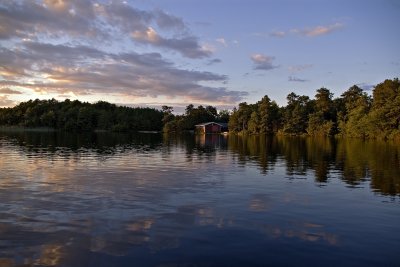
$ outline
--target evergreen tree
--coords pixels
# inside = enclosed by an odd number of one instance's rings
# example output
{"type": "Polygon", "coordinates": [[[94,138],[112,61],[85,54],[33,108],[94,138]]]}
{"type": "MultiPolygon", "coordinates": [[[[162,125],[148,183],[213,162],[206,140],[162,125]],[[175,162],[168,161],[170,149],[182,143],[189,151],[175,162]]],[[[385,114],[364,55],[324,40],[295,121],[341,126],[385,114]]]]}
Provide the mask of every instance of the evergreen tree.
{"type": "Polygon", "coordinates": [[[307,133],[311,135],[325,136],[329,136],[335,134],[336,130],[336,116],[332,99],[333,95],[328,89],[324,88],[319,88],[315,96],[315,108],[314,112],[309,115],[308,127],[307,128],[307,133]]]}
{"type": "Polygon", "coordinates": [[[283,110],[283,132],[287,134],[295,135],[302,134],[306,133],[306,131],[308,124],[308,119],[309,115],[313,110],[312,103],[308,96],[299,96],[292,92],[287,97],[288,102],[287,106],[283,110]]]}

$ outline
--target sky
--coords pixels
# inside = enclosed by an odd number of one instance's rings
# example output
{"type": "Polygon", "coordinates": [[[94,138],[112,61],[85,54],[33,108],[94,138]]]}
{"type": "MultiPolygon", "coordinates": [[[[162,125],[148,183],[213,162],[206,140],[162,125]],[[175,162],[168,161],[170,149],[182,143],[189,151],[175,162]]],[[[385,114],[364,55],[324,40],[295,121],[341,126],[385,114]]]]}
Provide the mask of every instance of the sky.
{"type": "Polygon", "coordinates": [[[400,1],[396,0],[213,0],[140,0],[124,1],[82,0],[0,0],[0,107],[9,107],[31,99],[76,99],[93,103],[102,100],[121,105],[159,108],[163,105],[173,106],[175,111],[182,111],[187,104],[212,105],[222,109],[231,109],[241,102],[256,103],[266,94],[281,106],[286,105],[286,96],[292,92],[313,98],[317,89],[326,87],[337,97],[354,84],[371,93],[375,85],[387,79],[392,79],[400,76],[400,29],[400,1]]]}

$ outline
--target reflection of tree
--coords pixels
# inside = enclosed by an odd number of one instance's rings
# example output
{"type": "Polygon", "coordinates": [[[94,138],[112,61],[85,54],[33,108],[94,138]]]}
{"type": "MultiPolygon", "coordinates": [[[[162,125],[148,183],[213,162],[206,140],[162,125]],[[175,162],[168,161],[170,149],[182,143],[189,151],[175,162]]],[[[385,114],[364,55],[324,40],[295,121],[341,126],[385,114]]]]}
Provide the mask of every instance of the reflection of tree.
{"type": "Polygon", "coordinates": [[[371,188],[384,194],[395,195],[400,194],[400,147],[396,143],[377,141],[365,141],[358,139],[339,139],[258,135],[247,136],[243,135],[208,135],[196,136],[192,134],[186,135],[132,134],[121,134],[102,132],[96,133],[78,134],[59,132],[32,132],[17,131],[13,132],[1,132],[0,137],[5,143],[15,146],[28,157],[34,157],[39,156],[48,158],[61,157],[65,159],[79,159],[82,154],[87,153],[97,156],[102,160],[109,159],[124,153],[160,153],[163,159],[179,155],[175,153],[185,153],[182,164],[195,161],[216,162],[219,153],[228,149],[240,166],[255,162],[263,174],[274,168],[278,160],[284,160],[287,176],[301,175],[306,176],[308,171],[314,171],[316,183],[326,182],[330,175],[337,175],[350,186],[356,186],[371,179],[371,188]]]}
{"type": "Polygon", "coordinates": [[[182,149],[185,153],[185,157],[186,161],[191,162],[194,158],[198,159],[206,159],[210,161],[214,161],[218,151],[226,150],[227,146],[227,136],[216,134],[196,135],[188,133],[184,134],[169,134],[167,133],[163,135],[163,151],[166,157],[170,156],[171,148],[178,148],[182,149]]]}
{"type": "Polygon", "coordinates": [[[313,138],[307,138],[307,162],[309,167],[315,171],[315,180],[318,182],[326,182],[328,177],[330,165],[334,162],[334,152],[335,154],[334,147],[335,147],[332,139],[327,138],[323,137],[317,137],[313,138]]]}
{"type": "Polygon", "coordinates": [[[342,178],[351,185],[355,185],[365,180],[370,176],[372,189],[388,195],[396,195],[400,193],[400,163],[399,159],[400,151],[398,144],[380,141],[366,141],[355,139],[345,139],[338,142],[337,164],[342,172],[342,178]]]}
{"type": "Polygon", "coordinates": [[[381,143],[369,142],[368,149],[369,147],[369,153],[367,154],[372,156],[368,158],[368,163],[370,168],[371,176],[371,187],[376,190],[388,195],[395,195],[400,193],[400,147],[398,144],[387,142],[389,143],[381,143]]]}
{"type": "Polygon", "coordinates": [[[238,136],[229,136],[228,142],[229,149],[236,153],[235,154],[240,164],[246,164],[249,160],[258,162],[262,173],[266,174],[268,170],[272,169],[276,162],[278,150],[277,147],[276,138],[266,135],[238,136]]]}
{"type": "Polygon", "coordinates": [[[285,155],[286,165],[287,170],[286,171],[288,176],[297,175],[305,175],[307,170],[307,166],[304,161],[305,157],[307,153],[307,148],[305,138],[297,137],[291,137],[277,136],[278,143],[281,148],[281,154],[285,155]]]}
{"type": "Polygon", "coordinates": [[[336,159],[336,167],[341,171],[342,179],[347,183],[352,186],[356,186],[362,182],[367,178],[368,172],[367,173],[368,165],[368,157],[364,141],[357,139],[343,139],[338,141],[336,159]]]}
{"type": "Polygon", "coordinates": [[[338,176],[350,186],[355,186],[371,178],[371,188],[384,194],[393,195],[398,195],[400,192],[400,147],[394,143],[377,141],[365,141],[358,139],[334,139],[322,137],[318,138],[303,137],[267,136],[234,136],[230,135],[228,140],[229,150],[233,152],[239,163],[243,165],[249,162],[256,162],[260,168],[261,172],[265,174],[276,165],[277,159],[282,158],[285,162],[287,175],[291,176],[298,175],[306,175],[308,170],[314,171],[315,181],[319,183],[323,183],[327,181],[329,176],[338,176]]]}
{"type": "Polygon", "coordinates": [[[333,140],[328,138],[320,137],[308,138],[310,137],[290,137],[278,136],[277,138],[281,152],[286,160],[287,172],[288,175],[306,175],[307,170],[312,169],[315,173],[315,180],[318,182],[326,182],[328,177],[330,165],[334,162],[334,147],[333,140]]]}
{"type": "Polygon", "coordinates": [[[87,133],[69,133],[57,131],[52,131],[48,132],[42,131],[9,131],[7,132],[1,132],[1,136],[10,143],[17,146],[28,155],[39,154],[43,156],[50,157],[57,155],[61,155],[65,157],[79,153],[85,150],[103,156],[110,157],[118,153],[122,153],[131,150],[139,150],[143,152],[154,150],[160,150],[162,143],[162,136],[155,134],[143,134],[137,133],[133,134],[113,133],[109,132],[87,133]]]}

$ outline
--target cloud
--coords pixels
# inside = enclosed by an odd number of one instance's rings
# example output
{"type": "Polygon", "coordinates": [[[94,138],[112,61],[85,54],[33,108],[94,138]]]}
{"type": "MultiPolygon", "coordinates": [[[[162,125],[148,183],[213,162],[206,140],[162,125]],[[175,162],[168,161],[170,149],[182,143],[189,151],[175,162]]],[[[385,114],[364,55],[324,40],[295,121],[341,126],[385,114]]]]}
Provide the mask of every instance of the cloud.
{"type": "Polygon", "coordinates": [[[294,76],[289,76],[288,79],[289,82],[306,82],[309,80],[299,78],[294,76]]]}
{"type": "Polygon", "coordinates": [[[0,59],[9,59],[10,68],[20,70],[13,75],[9,75],[6,80],[0,81],[0,86],[16,86],[28,88],[40,92],[51,92],[59,94],[73,93],[77,95],[102,93],[106,94],[110,93],[129,96],[148,97],[166,96],[174,98],[179,97],[189,100],[217,102],[222,103],[235,103],[243,98],[248,93],[237,91],[231,91],[224,87],[215,87],[200,85],[200,83],[224,83],[229,77],[205,71],[181,70],[172,63],[166,60],[158,53],[151,53],[141,54],[133,52],[127,53],[109,53],[87,46],[75,46],[57,45],[29,42],[16,49],[0,49],[0,59]]]}
{"type": "Polygon", "coordinates": [[[157,9],[155,13],[156,22],[159,27],[163,29],[172,29],[183,30],[187,27],[186,26],[182,19],[180,18],[164,12],[163,10],[157,9]]]}
{"type": "MultiPolygon", "coordinates": [[[[193,35],[188,27],[182,19],[158,9],[154,10],[144,10],[136,8],[130,3],[114,1],[71,0],[67,1],[42,0],[44,1],[4,1],[0,6],[0,38],[3,44],[0,48],[0,86],[3,94],[17,94],[19,88],[43,94],[54,94],[62,96],[75,95],[93,95],[110,94],[119,96],[181,99],[195,103],[206,102],[230,105],[242,100],[248,93],[243,91],[232,91],[225,87],[228,77],[216,73],[183,69],[167,59],[163,52],[181,55],[190,59],[211,58],[214,48],[193,35]],[[139,53],[135,50],[138,44],[148,46],[145,51],[152,51],[147,53],[139,53]]],[[[212,59],[207,62],[212,65],[222,61],[218,59],[212,59]]],[[[7,97],[2,96],[3,103],[13,103],[7,97]]]]}
{"type": "Polygon", "coordinates": [[[282,31],[277,31],[270,33],[270,36],[275,37],[282,38],[286,36],[286,32],[282,31]]]}
{"type": "Polygon", "coordinates": [[[289,65],[288,70],[293,73],[298,72],[300,72],[310,68],[314,65],[310,64],[305,64],[303,65],[296,65],[290,66],[289,65]]]}
{"type": "Polygon", "coordinates": [[[92,43],[101,41],[110,43],[112,39],[126,39],[127,33],[131,33],[131,40],[178,52],[188,58],[202,58],[211,56],[212,51],[204,49],[199,42],[197,37],[191,35],[182,19],[160,10],[147,11],[138,9],[122,2],[113,2],[106,4],[95,3],[89,0],[63,1],[46,0],[42,4],[32,1],[10,1],[0,7],[0,39],[11,39],[18,38],[32,40],[36,40],[42,37],[53,38],[73,38],[75,42],[77,38],[86,43],[92,43]],[[157,32],[155,26],[162,30],[169,30],[173,32],[174,37],[166,37],[157,32]]]}
{"type": "Polygon", "coordinates": [[[254,54],[251,56],[251,60],[253,61],[255,70],[271,70],[277,68],[278,66],[273,65],[274,57],[268,56],[261,54],[254,54]]]}
{"type": "Polygon", "coordinates": [[[217,38],[216,41],[217,42],[225,47],[227,47],[228,46],[226,40],[223,38],[217,38]]]}
{"type": "Polygon", "coordinates": [[[211,50],[201,46],[200,45],[196,37],[192,36],[188,36],[183,38],[172,38],[168,39],[161,37],[151,26],[144,31],[134,31],[132,34],[132,38],[137,41],[143,43],[148,43],[158,47],[164,48],[168,48],[176,51],[180,53],[184,56],[190,58],[202,58],[211,56],[212,52],[211,50]]]}
{"type": "Polygon", "coordinates": [[[220,59],[214,58],[216,59],[212,59],[210,60],[205,64],[210,65],[217,64],[222,62],[222,60],[220,59]]]}
{"type": "Polygon", "coordinates": [[[370,91],[374,89],[376,85],[365,83],[358,83],[360,84],[355,84],[365,91],[370,91]]]}
{"type": "Polygon", "coordinates": [[[313,37],[323,35],[329,34],[340,29],[344,27],[345,26],[341,23],[337,23],[333,24],[324,26],[318,26],[310,28],[298,29],[294,29],[290,31],[298,34],[309,37],[313,37]]]}
{"type": "MultiPolygon", "coordinates": [[[[269,36],[279,38],[283,38],[289,35],[290,34],[296,34],[308,37],[312,37],[329,34],[335,31],[342,29],[345,25],[341,23],[334,23],[334,24],[322,26],[318,26],[305,28],[296,28],[292,29],[289,31],[274,31],[268,34],[269,36]]],[[[264,33],[254,33],[253,36],[264,37],[268,35],[264,33]]]]}
{"type": "Polygon", "coordinates": [[[148,42],[154,44],[158,44],[161,42],[161,38],[155,30],[151,27],[150,27],[143,31],[138,31],[140,30],[135,31],[132,33],[132,37],[136,40],[142,42],[148,42]]]}
{"type": "Polygon", "coordinates": [[[7,98],[9,97],[5,96],[1,96],[0,94],[0,107],[11,107],[15,105],[17,103],[14,101],[7,98]]]}
{"type": "Polygon", "coordinates": [[[0,8],[0,39],[11,39],[16,37],[23,38],[38,38],[39,35],[56,36],[60,36],[64,34],[68,34],[74,36],[85,36],[90,37],[99,36],[105,34],[96,26],[95,19],[95,14],[92,5],[89,1],[46,1],[42,4],[34,1],[6,1],[0,8]]]}
{"type": "Polygon", "coordinates": [[[8,95],[13,94],[23,94],[19,91],[8,88],[0,88],[0,94],[4,94],[8,95]]]}
{"type": "MultiPolygon", "coordinates": [[[[169,103],[161,102],[154,102],[150,103],[137,103],[133,104],[117,103],[117,105],[120,105],[132,107],[148,107],[152,108],[161,109],[163,105],[173,106],[173,113],[177,114],[181,114],[184,113],[186,108],[188,104],[192,104],[195,106],[203,105],[204,106],[208,105],[210,103],[198,102],[189,102],[185,103],[179,102],[167,102],[169,103]]],[[[217,109],[218,110],[231,110],[233,109],[235,105],[227,104],[218,104],[214,105],[217,109]]]]}

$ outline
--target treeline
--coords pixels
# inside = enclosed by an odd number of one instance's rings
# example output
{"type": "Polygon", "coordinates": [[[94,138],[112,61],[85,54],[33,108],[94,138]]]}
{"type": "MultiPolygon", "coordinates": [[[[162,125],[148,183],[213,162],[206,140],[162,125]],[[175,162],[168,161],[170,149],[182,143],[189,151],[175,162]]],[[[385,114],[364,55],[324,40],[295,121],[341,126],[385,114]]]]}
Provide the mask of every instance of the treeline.
{"type": "Polygon", "coordinates": [[[12,108],[0,108],[0,126],[47,127],[70,131],[87,131],[96,130],[129,131],[151,130],[169,132],[178,132],[192,130],[196,124],[213,121],[218,122],[228,122],[229,131],[234,133],[263,134],[303,135],[320,136],[338,136],[364,138],[395,139],[400,139],[400,85],[399,78],[391,80],[386,80],[375,87],[371,96],[356,85],[352,86],[338,98],[333,98],[333,94],[326,88],[318,88],[314,100],[304,95],[298,95],[292,92],[287,97],[287,106],[280,107],[266,95],[255,104],[241,103],[230,112],[226,110],[217,111],[216,107],[210,106],[201,106],[195,107],[191,104],[187,106],[184,114],[180,115],[173,114],[173,108],[169,106],[163,106],[161,110],[149,108],[134,108],[118,106],[102,101],[92,104],[84,102],[67,100],[60,102],[54,99],[48,100],[37,100],[24,102],[12,108]]]}
{"type": "Polygon", "coordinates": [[[152,108],[135,108],[119,106],[102,101],[92,104],[76,100],[72,101],[68,99],[62,102],[53,99],[49,100],[40,100],[36,99],[21,103],[13,108],[0,108],[0,126],[7,126],[34,127],[46,127],[69,131],[91,131],[96,130],[129,131],[152,130],[158,131],[162,129],[162,124],[163,112],[152,108]]]}
{"type": "Polygon", "coordinates": [[[258,102],[254,104],[241,103],[231,113],[228,125],[230,132],[255,134],[262,133],[279,133],[287,135],[338,136],[365,138],[400,139],[400,81],[396,78],[392,80],[386,80],[375,87],[371,97],[355,84],[337,98],[333,98],[333,94],[326,88],[321,88],[316,91],[315,99],[311,99],[307,96],[290,93],[287,97],[287,106],[280,107],[266,95],[258,102]]]}
{"type": "Polygon", "coordinates": [[[164,113],[163,122],[164,125],[163,130],[165,132],[180,132],[184,131],[193,130],[196,124],[213,121],[216,122],[228,122],[229,118],[229,110],[222,110],[218,113],[216,107],[210,106],[204,107],[201,105],[195,108],[193,104],[189,104],[186,108],[184,114],[180,115],[173,115],[173,107],[167,106],[163,106],[162,109],[164,113]]]}

